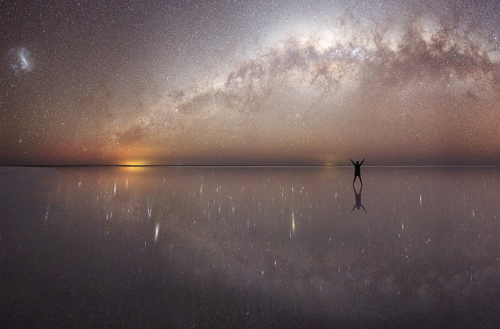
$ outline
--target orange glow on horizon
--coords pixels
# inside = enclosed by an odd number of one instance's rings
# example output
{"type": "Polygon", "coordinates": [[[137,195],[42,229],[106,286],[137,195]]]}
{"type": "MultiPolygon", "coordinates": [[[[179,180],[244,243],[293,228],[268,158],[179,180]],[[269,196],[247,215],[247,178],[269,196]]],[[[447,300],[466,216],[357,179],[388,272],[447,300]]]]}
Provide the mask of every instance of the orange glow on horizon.
{"type": "Polygon", "coordinates": [[[146,166],[150,164],[145,161],[146,160],[138,160],[134,161],[126,161],[122,163],[120,163],[120,165],[125,166],[146,166]]]}

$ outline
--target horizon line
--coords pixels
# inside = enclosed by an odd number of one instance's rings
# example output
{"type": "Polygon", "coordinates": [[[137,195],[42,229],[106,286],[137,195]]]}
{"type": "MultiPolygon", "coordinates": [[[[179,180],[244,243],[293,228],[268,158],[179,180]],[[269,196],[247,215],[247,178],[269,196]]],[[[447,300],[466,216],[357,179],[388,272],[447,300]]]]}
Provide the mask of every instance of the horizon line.
{"type": "MultiPolygon", "coordinates": [[[[261,168],[270,167],[316,167],[320,168],[339,167],[352,167],[352,165],[166,165],[162,164],[144,165],[109,164],[74,164],[36,165],[31,165],[27,164],[21,165],[0,165],[0,167],[138,167],[136,168],[145,167],[263,167],[261,168]]],[[[500,168],[500,164],[498,165],[363,165],[364,168],[417,168],[438,168],[442,167],[451,168],[500,168]]]]}

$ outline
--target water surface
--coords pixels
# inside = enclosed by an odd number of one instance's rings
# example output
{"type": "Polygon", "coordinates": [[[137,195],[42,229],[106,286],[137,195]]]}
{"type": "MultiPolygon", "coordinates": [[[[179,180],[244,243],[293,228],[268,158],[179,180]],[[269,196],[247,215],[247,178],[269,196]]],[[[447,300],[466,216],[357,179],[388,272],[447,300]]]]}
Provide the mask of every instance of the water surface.
{"type": "Polygon", "coordinates": [[[53,327],[354,327],[495,327],[500,319],[500,172],[497,168],[363,168],[363,189],[358,182],[352,187],[353,168],[302,168],[166,167],[130,168],[116,167],[28,168],[0,167],[0,328],[53,327]]]}

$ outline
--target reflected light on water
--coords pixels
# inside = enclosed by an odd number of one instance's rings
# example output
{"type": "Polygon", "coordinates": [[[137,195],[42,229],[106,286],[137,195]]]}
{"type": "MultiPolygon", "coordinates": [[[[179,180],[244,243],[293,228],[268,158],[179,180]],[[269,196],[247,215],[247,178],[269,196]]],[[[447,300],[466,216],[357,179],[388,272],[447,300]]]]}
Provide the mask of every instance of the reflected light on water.
{"type": "Polygon", "coordinates": [[[159,231],[160,227],[160,225],[158,222],[155,227],[155,234],[154,241],[157,242],[158,238],[159,231]]]}
{"type": "MultiPolygon", "coordinates": [[[[85,327],[85,313],[94,313],[106,319],[105,311],[124,321],[122,307],[155,309],[154,327],[170,321],[183,328],[193,318],[216,327],[232,322],[236,326],[246,323],[271,325],[278,314],[289,314],[278,321],[286,326],[317,324],[326,327],[340,323],[338,327],[376,323],[404,323],[418,319],[454,326],[449,318],[467,324],[477,324],[472,312],[481,312],[487,325],[499,320],[500,258],[500,172],[494,169],[394,168],[363,168],[363,188],[352,186],[352,168],[241,168],[119,167],[115,168],[73,168],[39,171],[40,179],[23,183],[18,180],[28,179],[35,169],[24,168],[17,176],[3,174],[3,186],[11,187],[11,195],[3,194],[5,207],[0,210],[4,226],[3,269],[8,268],[16,275],[0,276],[4,287],[22,287],[0,291],[0,300],[19,300],[3,307],[15,318],[17,304],[30,308],[21,288],[29,282],[50,282],[54,297],[41,286],[30,286],[33,295],[56,310],[61,308],[56,297],[68,289],[75,291],[70,299],[92,300],[85,310],[74,308],[66,323],[75,320],[85,327]],[[124,293],[135,294],[133,307],[113,302],[125,297],[124,293]],[[15,264],[22,259],[27,265],[22,268],[15,264]],[[92,308],[97,304],[106,306],[101,309],[92,308]],[[30,232],[29,239],[19,232],[30,232]]],[[[142,325],[148,316],[137,315],[136,327],[142,325]]]]}

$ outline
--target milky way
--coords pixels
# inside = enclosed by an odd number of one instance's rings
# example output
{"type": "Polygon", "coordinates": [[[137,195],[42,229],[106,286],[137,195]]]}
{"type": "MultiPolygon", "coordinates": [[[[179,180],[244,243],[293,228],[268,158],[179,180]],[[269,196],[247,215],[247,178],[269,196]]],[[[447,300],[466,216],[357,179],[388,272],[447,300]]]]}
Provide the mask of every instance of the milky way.
{"type": "Polygon", "coordinates": [[[53,1],[43,6],[33,3],[1,3],[2,61],[0,84],[0,163],[5,164],[197,164],[303,165],[348,164],[348,158],[367,158],[367,163],[375,165],[494,165],[500,164],[500,130],[498,110],[500,92],[499,5],[492,2],[415,2],[385,1],[377,2],[315,1],[228,3],[181,2],[157,3],[153,1],[122,3],[85,1],[69,3],[53,1]]]}

